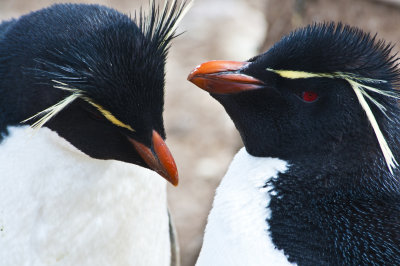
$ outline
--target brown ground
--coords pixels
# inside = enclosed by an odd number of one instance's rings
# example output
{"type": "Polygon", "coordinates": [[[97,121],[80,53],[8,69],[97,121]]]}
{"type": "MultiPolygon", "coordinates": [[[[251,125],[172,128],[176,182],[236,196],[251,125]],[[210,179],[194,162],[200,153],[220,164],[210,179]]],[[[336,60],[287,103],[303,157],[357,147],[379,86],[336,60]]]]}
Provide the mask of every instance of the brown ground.
{"type": "MultiPolygon", "coordinates": [[[[234,154],[242,144],[231,121],[220,106],[204,92],[186,81],[186,77],[193,67],[202,62],[214,59],[244,60],[266,49],[284,34],[297,27],[315,21],[340,21],[360,27],[394,43],[400,41],[400,15],[399,0],[374,1],[369,0],[201,0],[196,0],[194,6],[182,22],[180,30],[187,30],[184,34],[174,41],[167,66],[167,76],[165,118],[169,146],[174,155],[180,171],[180,184],[178,188],[169,187],[169,197],[172,213],[176,222],[181,246],[182,266],[193,266],[202,241],[202,235],[216,186],[217,186],[234,154]]],[[[31,10],[37,9],[58,1],[46,0],[34,1],[14,0],[0,0],[0,20],[16,17],[31,10]]],[[[87,2],[104,4],[115,8],[125,13],[131,13],[141,4],[147,6],[148,0],[121,0],[113,1],[100,0],[87,2]]],[[[395,49],[400,50],[399,44],[395,49]]]]}

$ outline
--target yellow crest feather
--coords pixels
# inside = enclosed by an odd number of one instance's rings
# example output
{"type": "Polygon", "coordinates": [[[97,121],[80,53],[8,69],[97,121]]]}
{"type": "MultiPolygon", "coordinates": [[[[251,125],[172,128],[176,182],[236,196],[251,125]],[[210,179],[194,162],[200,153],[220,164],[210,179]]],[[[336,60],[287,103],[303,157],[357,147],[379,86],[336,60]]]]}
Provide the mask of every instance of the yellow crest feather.
{"type": "Polygon", "coordinates": [[[100,105],[95,103],[91,100],[86,97],[82,97],[84,100],[93,106],[108,120],[112,123],[117,126],[122,127],[134,132],[135,130],[130,126],[124,123],[118,119],[110,112],[105,109],[100,105]]]}
{"type": "Polygon", "coordinates": [[[59,102],[40,112],[22,121],[21,123],[24,123],[33,119],[40,117],[37,121],[32,124],[31,127],[36,130],[40,129],[44,124],[48,122],[51,118],[55,117],[58,113],[82,95],[82,91],[72,88],[70,88],[63,85],[67,85],[65,84],[57,81],[53,81],[58,84],[60,84],[53,87],[58,88],[72,92],[72,94],[67,97],[59,102]]]}
{"type": "Polygon", "coordinates": [[[101,105],[95,103],[90,99],[88,97],[84,96],[83,92],[75,88],[71,87],[64,83],[56,80],[51,80],[57,84],[52,87],[71,92],[73,93],[67,97],[59,102],[48,108],[22,121],[21,123],[24,123],[33,119],[40,118],[30,126],[36,130],[40,128],[52,118],[58,114],[62,110],[78,98],[84,99],[87,102],[93,106],[108,120],[115,125],[121,127],[125,128],[131,131],[136,131],[132,127],[124,123],[119,120],[113,115],[108,111],[104,109],[101,105]]]}

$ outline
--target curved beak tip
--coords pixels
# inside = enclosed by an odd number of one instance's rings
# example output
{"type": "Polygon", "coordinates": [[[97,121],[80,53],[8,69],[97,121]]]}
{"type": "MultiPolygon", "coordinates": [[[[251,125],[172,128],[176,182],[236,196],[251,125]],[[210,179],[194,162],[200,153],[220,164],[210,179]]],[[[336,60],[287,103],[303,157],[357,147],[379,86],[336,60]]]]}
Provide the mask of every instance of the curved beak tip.
{"type": "Polygon", "coordinates": [[[179,177],[177,168],[174,159],[167,146],[160,135],[153,129],[152,136],[152,149],[143,144],[129,137],[127,138],[133,145],[138,153],[149,167],[163,177],[173,185],[177,186],[179,182],[179,177]]]}
{"type": "Polygon", "coordinates": [[[179,183],[178,176],[176,177],[176,181],[172,181],[171,179],[170,183],[174,186],[177,187],[179,183]]]}
{"type": "Polygon", "coordinates": [[[188,81],[192,81],[192,80],[197,73],[199,68],[201,67],[201,65],[197,65],[189,74],[187,78],[188,81]]]}
{"type": "Polygon", "coordinates": [[[164,141],[160,135],[154,130],[153,131],[152,139],[154,152],[160,164],[160,169],[161,167],[162,171],[161,175],[165,178],[171,183],[175,186],[177,186],[179,181],[177,167],[174,159],[172,155],[164,141]]]}

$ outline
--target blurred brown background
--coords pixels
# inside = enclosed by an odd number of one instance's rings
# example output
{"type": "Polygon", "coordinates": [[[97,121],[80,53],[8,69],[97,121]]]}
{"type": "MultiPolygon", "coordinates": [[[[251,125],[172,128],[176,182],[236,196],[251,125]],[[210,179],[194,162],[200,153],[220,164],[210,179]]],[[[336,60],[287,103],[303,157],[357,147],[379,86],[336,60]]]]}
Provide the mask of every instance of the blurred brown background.
{"type": "MultiPolygon", "coordinates": [[[[167,72],[165,119],[169,146],[174,155],[180,171],[180,184],[177,188],[169,187],[169,198],[171,211],[177,226],[181,249],[182,266],[190,266],[194,264],[202,242],[202,237],[207,215],[211,207],[214,191],[234,154],[242,145],[234,126],[221,107],[203,91],[186,81],[187,75],[196,65],[205,61],[216,59],[245,60],[267,49],[283,35],[295,28],[316,21],[339,21],[359,27],[395,44],[395,52],[400,51],[400,0],[225,0],[195,0],[194,5],[182,22],[178,31],[187,31],[174,41],[169,56],[167,72]]],[[[66,1],[42,0],[35,1],[21,0],[0,0],[0,20],[6,20],[49,5],[53,3],[66,1]]],[[[104,4],[125,13],[132,13],[141,5],[148,7],[148,0],[93,0],[88,1],[68,1],[104,4]]]]}

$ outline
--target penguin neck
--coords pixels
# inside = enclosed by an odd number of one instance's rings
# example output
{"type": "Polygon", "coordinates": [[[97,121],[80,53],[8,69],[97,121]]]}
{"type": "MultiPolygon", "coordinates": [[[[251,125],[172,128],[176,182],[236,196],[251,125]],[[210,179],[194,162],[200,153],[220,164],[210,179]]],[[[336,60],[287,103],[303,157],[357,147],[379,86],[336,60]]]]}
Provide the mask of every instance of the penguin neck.
{"type": "Polygon", "coordinates": [[[289,263],[283,253],[275,249],[269,236],[267,220],[270,215],[268,208],[270,197],[268,193],[269,189],[266,185],[269,180],[281,172],[285,172],[287,168],[286,162],[275,158],[270,158],[254,157],[248,154],[243,147],[237,154],[231,164],[228,171],[222,180],[216,192],[212,209],[208,218],[203,244],[197,264],[198,266],[213,265],[263,265],[267,262],[272,265],[288,265],[289,263]]]}
{"type": "Polygon", "coordinates": [[[400,250],[396,245],[400,244],[398,238],[386,233],[397,231],[397,223],[399,212],[398,204],[400,191],[398,181],[388,172],[387,167],[382,159],[371,156],[368,161],[355,157],[344,160],[333,157],[329,162],[321,158],[304,158],[300,160],[289,162],[290,166],[286,172],[280,173],[268,183],[271,197],[269,207],[271,214],[267,221],[273,242],[277,248],[283,250],[289,261],[303,265],[318,265],[322,264],[337,265],[347,265],[352,264],[363,265],[373,263],[380,265],[395,263],[400,255],[400,250]],[[390,247],[390,254],[383,255],[386,246],[390,247]]]}
{"type": "Polygon", "coordinates": [[[157,174],[147,169],[134,165],[111,160],[107,161],[94,159],[81,152],[54,132],[46,128],[33,132],[26,126],[8,128],[9,133],[0,144],[0,180],[2,184],[0,191],[0,225],[1,229],[0,246],[8,245],[8,249],[0,253],[0,259],[7,265],[20,265],[27,261],[36,261],[44,264],[83,265],[168,265],[170,252],[168,220],[166,196],[166,182],[157,174]]]}

